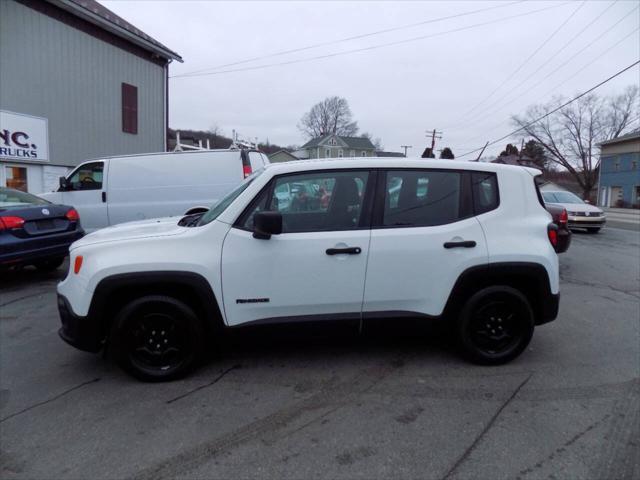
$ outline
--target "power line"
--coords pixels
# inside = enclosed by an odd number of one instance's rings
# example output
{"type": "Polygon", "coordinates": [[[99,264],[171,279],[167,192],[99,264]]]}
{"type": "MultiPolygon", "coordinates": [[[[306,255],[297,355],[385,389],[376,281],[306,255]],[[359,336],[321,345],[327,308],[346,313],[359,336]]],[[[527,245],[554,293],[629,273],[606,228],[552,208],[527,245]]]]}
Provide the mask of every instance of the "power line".
{"type": "MultiPolygon", "coordinates": [[[[640,8],[636,6],[594,39],[577,52],[567,59],[537,82],[517,95],[503,102],[504,98],[499,99],[489,105],[482,111],[473,115],[464,122],[447,128],[454,128],[475,123],[480,116],[484,116],[491,115],[500,111],[500,110],[539,86],[547,79],[570,64],[576,58],[593,45],[613,29],[626,18],[640,8]],[[491,111],[488,110],[499,104],[499,106],[491,111]]],[[[528,81],[529,77],[523,82],[513,88],[512,92],[528,81]]]]}
{"type": "MultiPolygon", "coordinates": [[[[601,53],[561,82],[545,93],[542,97],[545,97],[549,94],[559,89],[563,85],[572,79],[616,47],[632,35],[640,30],[640,27],[638,27],[626,35],[621,39],[609,47],[601,53]]],[[[522,94],[516,97],[500,107],[493,112],[485,113],[487,117],[492,115],[508,104],[512,103],[529,91],[539,85],[538,83],[522,94]]],[[[491,130],[507,122],[505,120],[491,127],[491,130]]]]}
{"type": "Polygon", "coordinates": [[[561,3],[530,11],[470,25],[432,34],[415,37],[397,41],[380,44],[354,49],[295,60],[234,69],[223,70],[205,73],[189,75],[177,75],[169,78],[176,78],[180,77],[185,78],[214,75],[262,69],[278,66],[282,66],[307,62],[367,51],[408,43],[466,30],[496,23],[541,12],[566,5],[572,1],[568,1],[561,3]]]}
{"type": "Polygon", "coordinates": [[[355,40],[392,32],[438,22],[475,14],[509,6],[523,2],[526,0],[517,0],[507,3],[493,6],[441,17],[384,29],[357,35],[331,41],[323,42],[293,49],[285,50],[233,62],[210,67],[172,76],[174,78],[192,75],[237,65],[244,64],[256,61],[308,50],[355,40]]]}
{"type": "Polygon", "coordinates": [[[554,38],[557,33],[568,23],[585,4],[587,0],[583,0],[557,28],[520,64],[512,73],[489,94],[465,113],[461,116],[464,117],[474,111],[483,104],[497,92],[515,76],[522,68],[526,66],[531,59],[554,38]]]}
{"type": "Polygon", "coordinates": [[[489,142],[483,147],[478,148],[458,156],[457,158],[466,156],[481,150],[487,146],[493,145],[506,139],[521,131],[554,113],[570,104],[593,91],[637,65],[640,65],[640,59],[632,64],[626,67],[598,84],[575,97],[525,125],[496,140],[489,142]]]}

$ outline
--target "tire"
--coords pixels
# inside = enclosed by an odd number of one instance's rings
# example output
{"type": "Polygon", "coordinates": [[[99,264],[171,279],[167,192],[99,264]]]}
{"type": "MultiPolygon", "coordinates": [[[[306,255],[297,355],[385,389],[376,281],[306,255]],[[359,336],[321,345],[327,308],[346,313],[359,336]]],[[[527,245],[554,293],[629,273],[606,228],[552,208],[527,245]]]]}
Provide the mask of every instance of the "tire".
{"type": "Polygon", "coordinates": [[[45,272],[50,272],[54,271],[60,267],[64,261],[65,257],[61,257],[55,258],[39,261],[33,265],[40,271],[45,272]]]}
{"type": "Polygon", "coordinates": [[[481,290],[472,295],[463,307],[457,323],[457,336],[464,356],[475,363],[486,365],[495,365],[507,363],[521,354],[528,345],[532,337],[534,329],[534,315],[528,300],[519,290],[506,286],[493,286],[481,290]]]}
{"type": "Polygon", "coordinates": [[[169,381],[184,377],[196,367],[203,357],[205,333],[201,322],[191,308],[184,303],[171,297],[156,295],[150,295],[134,300],[125,306],[116,317],[111,330],[110,341],[110,348],[117,363],[125,371],[140,380],[151,382],[169,381]]]}
{"type": "Polygon", "coordinates": [[[599,232],[600,230],[599,226],[598,228],[587,228],[587,232],[591,234],[595,234],[599,232]]]}

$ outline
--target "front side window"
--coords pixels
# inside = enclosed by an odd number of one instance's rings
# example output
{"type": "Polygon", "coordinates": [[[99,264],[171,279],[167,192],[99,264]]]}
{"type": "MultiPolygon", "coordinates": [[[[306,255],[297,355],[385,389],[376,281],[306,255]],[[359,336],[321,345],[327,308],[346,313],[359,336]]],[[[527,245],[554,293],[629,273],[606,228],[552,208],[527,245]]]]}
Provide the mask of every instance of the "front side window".
{"type": "Polygon", "coordinates": [[[467,208],[462,200],[462,174],[458,172],[418,170],[387,171],[386,180],[385,199],[382,220],[382,227],[417,227],[441,225],[454,222],[467,216],[467,208]]]}
{"type": "Polygon", "coordinates": [[[103,162],[95,162],[91,163],[85,164],[77,168],[68,179],[66,191],[95,190],[99,190],[102,189],[103,177],[103,162]]]}
{"type": "Polygon", "coordinates": [[[293,233],[319,231],[335,231],[356,229],[360,226],[364,194],[368,178],[368,171],[341,171],[339,172],[315,172],[277,177],[270,186],[264,189],[246,213],[239,220],[240,227],[247,230],[253,230],[253,216],[260,211],[279,211],[283,218],[283,233],[293,233]]]}
{"type": "Polygon", "coordinates": [[[205,225],[213,221],[214,220],[227,209],[239,195],[246,190],[253,181],[264,172],[264,169],[259,169],[243,180],[244,181],[214,205],[203,215],[198,223],[198,226],[205,225]]]}

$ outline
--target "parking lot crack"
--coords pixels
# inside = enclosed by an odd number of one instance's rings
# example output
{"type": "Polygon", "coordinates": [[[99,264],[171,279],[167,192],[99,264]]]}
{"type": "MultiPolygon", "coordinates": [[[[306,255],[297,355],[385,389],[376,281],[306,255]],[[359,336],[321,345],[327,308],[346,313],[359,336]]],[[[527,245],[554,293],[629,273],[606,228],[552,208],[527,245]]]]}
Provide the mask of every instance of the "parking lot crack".
{"type": "Polygon", "coordinates": [[[487,424],[477,436],[468,448],[463,453],[442,478],[442,480],[449,479],[456,471],[467,459],[475,449],[482,439],[493,426],[501,414],[505,409],[515,398],[524,386],[526,385],[533,375],[533,373],[530,373],[525,380],[520,383],[514,391],[499,408],[487,424]]]}
{"type": "Polygon", "coordinates": [[[66,395],[87,385],[100,381],[100,378],[96,378],[91,380],[81,383],[62,392],[58,394],[53,397],[48,399],[25,408],[22,410],[13,413],[1,419],[0,420],[0,424],[10,419],[32,410],[39,407],[53,402],[66,395]]]}
{"type": "Polygon", "coordinates": [[[215,384],[219,381],[225,376],[233,370],[241,368],[241,365],[235,365],[228,368],[210,382],[199,386],[187,392],[176,397],[166,401],[167,404],[170,404],[186,397],[201,390],[209,387],[215,384]]]}

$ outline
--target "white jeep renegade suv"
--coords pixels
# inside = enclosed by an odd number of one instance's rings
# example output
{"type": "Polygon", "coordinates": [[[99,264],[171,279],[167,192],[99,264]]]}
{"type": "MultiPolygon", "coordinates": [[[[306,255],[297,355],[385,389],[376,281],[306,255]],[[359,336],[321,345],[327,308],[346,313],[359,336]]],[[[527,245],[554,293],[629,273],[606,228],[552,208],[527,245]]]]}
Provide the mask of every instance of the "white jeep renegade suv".
{"type": "Polygon", "coordinates": [[[271,165],[253,174],[205,214],[122,224],[95,232],[72,244],[69,276],[58,286],[58,305],[62,321],[61,338],[79,349],[96,352],[108,345],[121,367],[142,380],[168,380],[184,375],[201,360],[208,347],[228,329],[265,323],[345,321],[366,330],[367,322],[407,318],[444,319],[454,327],[464,354],[474,361],[487,364],[507,363],[527,347],[535,326],[555,319],[559,301],[558,257],[554,250],[557,235],[534,181],[537,170],[504,165],[416,159],[361,158],[307,161],[271,165]]]}

